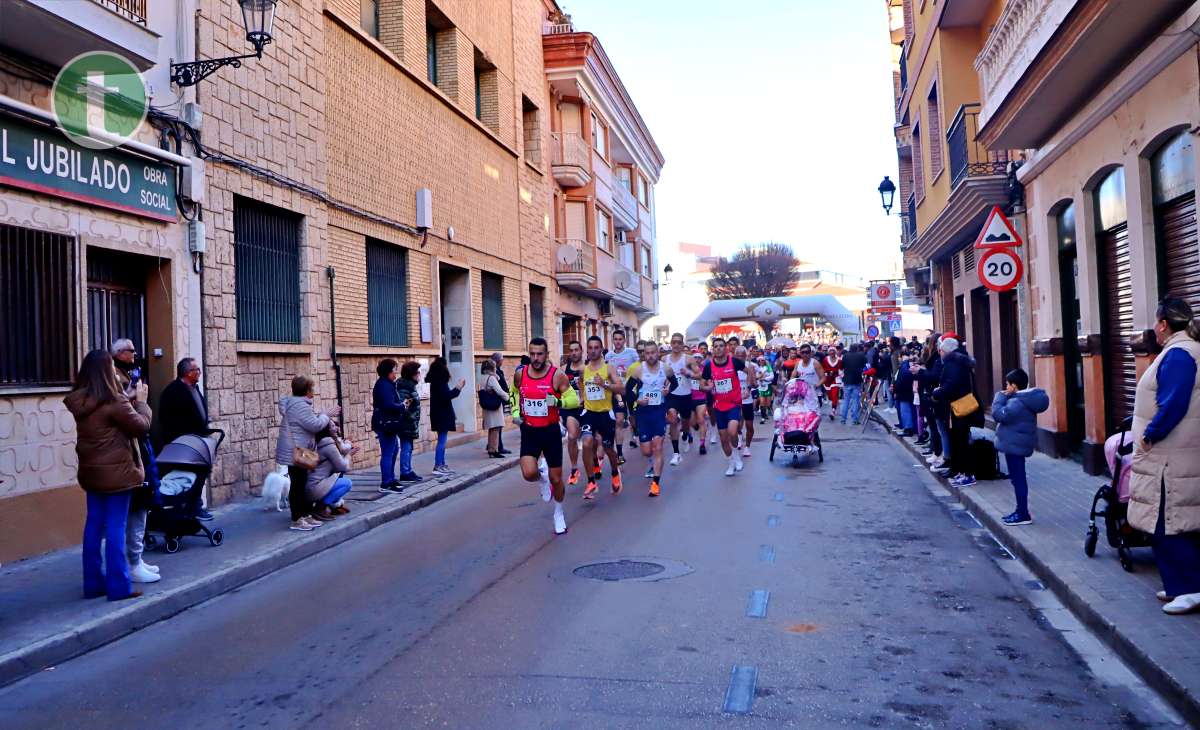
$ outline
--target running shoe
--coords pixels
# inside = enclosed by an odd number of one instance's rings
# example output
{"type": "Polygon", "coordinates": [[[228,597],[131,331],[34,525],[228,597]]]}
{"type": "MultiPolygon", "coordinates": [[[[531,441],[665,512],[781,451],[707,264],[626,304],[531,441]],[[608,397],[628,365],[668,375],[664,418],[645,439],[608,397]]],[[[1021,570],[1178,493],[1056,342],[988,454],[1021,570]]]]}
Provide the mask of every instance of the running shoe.
{"type": "Polygon", "coordinates": [[[597,468],[595,468],[592,481],[600,481],[603,475],[601,470],[598,466],[597,468]]]}
{"type": "Polygon", "coordinates": [[[652,480],[650,486],[648,496],[651,497],[656,497],[660,496],[660,486],[658,480],[652,480]]]}
{"type": "Polygon", "coordinates": [[[650,479],[654,478],[654,469],[652,465],[647,469],[645,474],[645,478],[650,479]]]}
{"type": "Polygon", "coordinates": [[[732,459],[731,459],[725,472],[725,476],[730,477],[734,476],[737,470],[734,463],[732,459]]]}
{"type": "Polygon", "coordinates": [[[742,446],[741,457],[749,457],[752,455],[749,446],[742,446]]]}
{"type": "Polygon", "coordinates": [[[974,476],[968,475],[960,475],[958,479],[956,479],[952,482],[954,486],[962,488],[975,486],[977,482],[974,476]]]}
{"type": "Polygon", "coordinates": [[[612,475],[611,479],[612,485],[612,493],[615,495],[619,494],[622,488],[621,476],[619,472],[612,475]]]}
{"type": "Polygon", "coordinates": [[[543,464],[539,466],[539,477],[540,475],[539,486],[542,500],[545,502],[549,502],[551,498],[551,486],[548,475],[548,470],[547,465],[543,464]]]}
{"type": "Polygon", "coordinates": [[[701,442],[701,443],[698,450],[698,454],[702,456],[707,454],[707,449],[703,442],[701,442]]]}
{"type": "Polygon", "coordinates": [[[691,443],[690,439],[683,439],[682,442],[681,453],[688,453],[690,449],[691,443]]]}
{"type": "Polygon", "coordinates": [[[1029,525],[1033,523],[1032,517],[1029,515],[1019,515],[1014,512],[1014,513],[1004,517],[1003,521],[1006,526],[1018,526],[1029,525]]]}
{"type": "Polygon", "coordinates": [[[623,454],[619,454],[621,455],[618,455],[617,464],[618,466],[623,465],[627,462],[623,454]]]}
{"type": "Polygon", "coordinates": [[[568,484],[573,486],[577,484],[579,477],[579,470],[576,468],[572,469],[568,480],[568,484]]]}
{"type": "Polygon", "coordinates": [[[744,469],[744,464],[740,455],[735,451],[733,455],[734,463],[736,471],[740,472],[744,469]]]}
{"type": "Polygon", "coordinates": [[[677,466],[681,464],[682,458],[681,454],[677,453],[671,457],[669,464],[672,466],[677,466]]]}
{"type": "Polygon", "coordinates": [[[583,493],[583,499],[588,500],[593,500],[598,492],[598,488],[595,482],[589,481],[583,493]]]}
{"type": "Polygon", "coordinates": [[[554,520],[554,533],[557,535],[561,535],[567,533],[567,526],[561,504],[557,503],[556,504],[553,520],[554,520]]]}
{"type": "Polygon", "coordinates": [[[710,435],[709,444],[714,444],[718,443],[718,437],[714,430],[714,432],[710,435]]]}
{"type": "Polygon", "coordinates": [[[935,474],[939,476],[945,477],[950,474],[950,468],[942,466],[944,467],[931,467],[931,471],[935,474]]]}
{"type": "Polygon", "coordinates": [[[638,441],[635,439],[631,439],[629,443],[630,448],[635,449],[639,447],[638,441]]]}

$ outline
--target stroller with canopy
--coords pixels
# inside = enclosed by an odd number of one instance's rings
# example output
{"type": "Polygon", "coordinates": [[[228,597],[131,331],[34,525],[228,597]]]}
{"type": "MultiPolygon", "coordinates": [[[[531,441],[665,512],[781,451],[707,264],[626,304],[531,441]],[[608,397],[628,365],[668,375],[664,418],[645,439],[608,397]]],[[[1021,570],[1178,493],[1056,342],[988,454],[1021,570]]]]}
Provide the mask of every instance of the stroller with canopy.
{"type": "Polygon", "coordinates": [[[815,389],[802,379],[794,378],[786,384],[781,404],[774,412],[775,427],[768,460],[773,461],[777,450],[791,455],[793,465],[803,455],[817,454],[820,462],[823,462],[823,450],[819,434],[820,418],[818,395],[815,389]]]}
{"type": "Polygon", "coordinates": [[[156,460],[161,477],[147,516],[146,547],[150,549],[158,545],[158,538],[150,533],[161,533],[167,553],[175,553],[180,549],[183,537],[203,534],[214,547],[223,543],[222,529],[211,529],[198,519],[193,512],[192,505],[196,503],[195,496],[203,487],[211,471],[218,448],[225,438],[224,430],[214,429],[203,435],[185,434],[163,446],[156,460]]]}
{"type": "Polygon", "coordinates": [[[1084,552],[1089,558],[1095,555],[1099,534],[1096,522],[1096,517],[1103,517],[1106,540],[1110,546],[1116,549],[1121,567],[1128,572],[1133,570],[1131,548],[1151,547],[1152,535],[1133,528],[1128,521],[1129,482],[1132,463],[1133,441],[1128,437],[1132,427],[1132,418],[1126,418],[1117,432],[1106,440],[1104,448],[1107,463],[1113,476],[1110,481],[1101,485],[1094,497],[1089,517],[1090,521],[1085,537],[1084,552]]]}

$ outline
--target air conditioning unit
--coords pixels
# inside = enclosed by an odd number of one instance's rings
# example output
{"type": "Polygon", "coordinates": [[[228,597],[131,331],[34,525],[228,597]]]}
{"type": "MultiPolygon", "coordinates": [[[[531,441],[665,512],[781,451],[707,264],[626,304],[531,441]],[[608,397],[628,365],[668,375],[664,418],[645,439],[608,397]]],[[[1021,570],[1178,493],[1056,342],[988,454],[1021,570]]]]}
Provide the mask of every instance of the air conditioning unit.
{"type": "Polygon", "coordinates": [[[612,308],[612,299],[600,299],[598,302],[599,315],[606,318],[611,317],[613,313],[612,308]]]}
{"type": "Polygon", "coordinates": [[[626,231],[622,230],[617,230],[615,237],[616,243],[619,245],[628,245],[627,235],[626,231]]]}

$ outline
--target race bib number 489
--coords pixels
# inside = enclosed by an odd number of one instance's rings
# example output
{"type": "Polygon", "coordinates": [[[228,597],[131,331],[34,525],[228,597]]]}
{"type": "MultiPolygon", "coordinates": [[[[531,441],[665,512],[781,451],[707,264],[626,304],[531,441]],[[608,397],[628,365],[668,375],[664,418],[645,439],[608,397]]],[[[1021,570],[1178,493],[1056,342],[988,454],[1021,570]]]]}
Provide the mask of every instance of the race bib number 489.
{"type": "Polygon", "coordinates": [[[663,394],[659,389],[645,392],[645,396],[647,400],[647,405],[652,406],[657,406],[663,404],[663,394]]]}

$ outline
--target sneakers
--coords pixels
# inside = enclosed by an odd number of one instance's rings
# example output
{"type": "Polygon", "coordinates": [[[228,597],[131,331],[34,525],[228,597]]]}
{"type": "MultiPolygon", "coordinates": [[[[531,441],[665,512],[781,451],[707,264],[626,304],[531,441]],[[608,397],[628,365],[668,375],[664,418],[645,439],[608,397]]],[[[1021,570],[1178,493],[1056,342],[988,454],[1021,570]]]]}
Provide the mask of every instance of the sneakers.
{"type": "MultiPolygon", "coordinates": [[[[677,466],[681,464],[682,460],[681,454],[677,453],[670,458],[669,465],[673,466],[677,466]]],[[[686,444],[683,449],[686,451],[686,444]]]]}
{"type": "Polygon", "coordinates": [[[941,477],[945,477],[950,475],[950,469],[947,467],[935,467],[931,466],[931,472],[941,477]]]}
{"type": "Polygon", "coordinates": [[[412,471],[401,475],[396,478],[400,482],[406,482],[413,483],[422,481],[422,477],[412,471]]]}
{"type": "Polygon", "coordinates": [[[734,476],[737,471],[734,460],[730,458],[728,466],[725,472],[725,476],[730,477],[734,476]]]}
{"type": "Polygon", "coordinates": [[[1164,590],[1160,590],[1155,594],[1157,599],[1161,602],[1170,602],[1175,600],[1175,596],[1171,596],[1164,590]]]}
{"type": "Polygon", "coordinates": [[[131,581],[135,583],[152,583],[161,580],[161,576],[157,573],[149,570],[143,563],[139,563],[137,566],[130,570],[131,581]]]}
{"type": "Polygon", "coordinates": [[[159,567],[157,566],[146,563],[143,561],[141,565],[152,572],[158,574],[160,571],[159,567]]]}
{"type": "Polygon", "coordinates": [[[637,440],[631,438],[631,439],[629,443],[630,448],[635,449],[639,448],[639,444],[637,440]]]}
{"type": "Polygon", "coordinates": [[[301,519],[291,522],[289,526],[289,530],[298,531],[310,531],[314,529],[314,526],[310,524],[306,519],[302,518],[301,519]]]}
{"type": "Polygon", "coordinates": [[[926,463],[931,465],[940,460],[942,460],[940,456],[931,452],[925,455],[925,459],[926,463]]]}
{"type": "Polygon", "coordinates": [[[583,499],[588,500],[593,500],[598,492],[598,488],[595,482],[589,481],[586,486],[583,495],[583,499]]]}
{"type": "Polygon", "coordinates": [[[718,438],[717,434],[714,432],[710,435],[709,442],[710,444],[714,444],[714,445],[718,443],[718,438]]]}
{"type": "Polygon", "coordinates": [[[951,481],[952,485],[961,488],[975,486],[977,482],[974,476],[962,474],[960,474],[951,481]]]}
{"type": "Polygon", "coordinates": [[[654,469],[652,464],[648,468],[645,474],[645,478],[650,479],[654,477],[654,469]]]}
{"type": "Polygon", "coordinates": [[[378,491],[385,493],[400,494],[405,488],[396,482],[390,482],[380,486],[378,491]]]}
{"type": "Polygon", "coordinates": [[[1033,523],[1032,517],[1028,514],[1024,515],[1020,515],[1015,512],[1002,518],[1003,523],[1007,526],[1019,526],[1028,525],[1033,523]]]}
{"type": "Polygon", "coordinates": [[[544,502],[549,502],[551,498],[551,486],[548,475],[548,467],[544,464],[539,465],[539,486],[541,497],[544,502]]]}
{"type": "Polygon", "coordinates": [[[742,471],[744,467],[744,464],[741,457],[735,452],[734,455],[734,462],[735,470],[738,472],[742,471]]]}
{"type": "Polygon", "coordinates": [[[1163,612],[1172,615],[1179,615],[1189,613],[1200,607],[1200,593],[1194,593],[1190,594],[1184,594],[1176,597],[1162,607],[1163,612]]]}
{"type": "Polygon", "coordinates": [[[456,473],[446,465],[441,465],[439,466],[434,466],[433,473],[438,476],[450,476],[456,473]]]}
{"type": "Polygon", "coordinates": [[[554,525],[554,535],[560,535],[567,533],[567,526],[561,503],[556,503],[553,519],[554,525]]]}
{"type": "Polygon", "coordinates": [[[650,484],[648,495],[650,497],[656,497],[660,496],[660,486],[658,480],[652,480],[650,484]]]}
{"type": "Polygon", "coordinates": [[[741,457],[751,457],[752,455],[749,446],[743,446],[741,452],[741,457]]]}
{"type": "Polygon", "coordinates": [[[579,470],[576,468],[572,468],[568,481],[568,485],[574,486],[578,482],[579,476],[579,470]]]}
{"type": "Polygon", "coordinates": [[[619,494],[622,488],[622,482],[620,472],[612,475],[611,478],[612,485],[611,486],[612,490],[612,494],[616,495],[619,494]]]}
{"type": "Polygon", "coordinates": [[[215,518],[205,507],[198,507],[194,515],[197,520],[204,521],[211,521],[215,518]]]}
{"type": "Polygon", "coordinates": [[[627,462],[623,454],[619,455],[618,454],[617,464],[618,466],[623,465],[627,462]]]}
{"type": "Polygon", "coordinates": [[[698,450],[698,454],[702,456],[707,454],[707,449],[703,442],[701,442],[701,443],[698,450]]]}
{"type": "Polygon", "coordinates": [[[688,453],[690,449],[691,443],[691,438],[682,440],[682,453],[688,453]]]}

